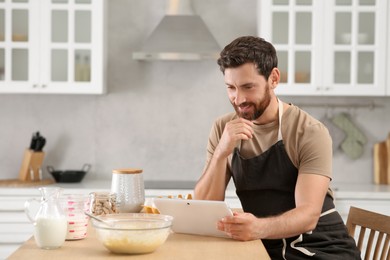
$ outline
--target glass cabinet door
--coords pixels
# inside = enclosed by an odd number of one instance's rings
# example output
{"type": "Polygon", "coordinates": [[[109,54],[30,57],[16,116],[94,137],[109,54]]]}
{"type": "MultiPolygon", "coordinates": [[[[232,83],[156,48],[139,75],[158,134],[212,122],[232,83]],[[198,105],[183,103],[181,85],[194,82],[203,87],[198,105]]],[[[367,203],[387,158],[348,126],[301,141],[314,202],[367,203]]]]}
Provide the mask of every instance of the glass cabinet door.
{"type": "Polygon", "coordinates": [[[0,0],[0,93],[50,93],[101,94],[105,92],[104,75],[104,36],[105,10],[106,0],[95,1],[91,0],[0,0]]]}
{"type": "Polygon", "coordinates": [[[31,0],[2,0],[0,3],[0,85],[2,90],[18,92],[25,88],[31,88],[37,80],[36,73],[36,66],[34,69],[34,59],[33,54],[36,43],[37,36],[31,28],[31,18],[34,12],[31,8],[31,0]]]}
{"type": "Polygon", "coordinates": [[[386,9],[383,0],[335,0],[333,10],[334,23],[331,37],[332,52],[330,56],[333,62],[333,68],[332,73],[329,78],[332,79],[331,84],[337,92],[352,92],[356,91],[368,94],[381,94],[382,90],[379,84],[384,73],[381,72],[383,66],[379,66],[383,61],[386,40],[383,38],[384,32],[380,33],[380,28],[385,28],[386,24],[382,9],[386,9]]]}
{"type": "Polygon", "coordinates": [[[275,46],[278,56],[278,67],[281,73],[281,80],[276,92],[288,93],[289,91],[296,92],[296,91],[311,92],[315,91],[313,83],[316,76],[313,72],[316,58],[316,54],[314,51],[316,40],[314,30],[316,25],[316,21],[313,16],[318,1],[306,0],[272,0],[268,1],[259,1],[262,17],[260,23],[271,25],[270,29],[260,30],[259,35],[269,41],[275,46]],[[294,88],[290,88],[293,84],[294,88]]]}
{"type": "Polygon", "coordinates": [[[361,84],[365,83],[370,84],[374,84],[374,73],[375,33],[375,8],[375,0],[363,1],[341,0],[337,0],[335,5],[334,43],[337,47],[333,54],[335,67],[333,71],[334,83],[339,84],[361,84]],[[360,10],[364,6],[364,11],[360,10]]]}
{"type": "Polygon", "coordinates": [[[91,0],[50,0],[49,10],[47,15],[50,28],[46,37],[45,46],[42,50],[47,52],[45,56],[47,60],[45,71],[50,73],[44,74],[45,80],[51,87],[56,87],[61,88],[70,83],[91,83],[92,67],[93,62],[92,51],[93,47],[92,34],[93,27],[92,14],[92,4],[91,0]]]}
{"type": "Polygon", "coordinates": [[[281,76],[281,83],[276,89],[276,93],[290,95],[373,95],[385,95],[386,69],[386,45],[389,25],[386,17],[389,3],[387,0],[333,0],[325,1],[303,0],[258,0],[259,12],[259,36],[265,38],[273,43],[278,53],[281,76]]]}

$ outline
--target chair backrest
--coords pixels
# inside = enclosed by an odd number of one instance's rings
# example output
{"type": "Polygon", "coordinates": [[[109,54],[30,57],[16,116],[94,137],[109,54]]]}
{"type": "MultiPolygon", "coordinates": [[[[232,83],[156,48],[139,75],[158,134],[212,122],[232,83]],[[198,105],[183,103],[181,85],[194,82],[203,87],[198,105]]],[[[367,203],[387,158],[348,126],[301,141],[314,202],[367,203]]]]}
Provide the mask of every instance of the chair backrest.
{"type": "Polygon", "coordinates": [[[390,216],[388,216],[377,213],[354,207],[350,207],[346,225],[351,236],[357,239],[357,246],[362,252],[362,256],[364,260],[373,259],[390,260],[390,216]],[[357,226],[360,226],[360,233],[355,232],[357,226]],[[370,231],[368,236],[369,237],[365,236],[366,230],[370,231]]]}

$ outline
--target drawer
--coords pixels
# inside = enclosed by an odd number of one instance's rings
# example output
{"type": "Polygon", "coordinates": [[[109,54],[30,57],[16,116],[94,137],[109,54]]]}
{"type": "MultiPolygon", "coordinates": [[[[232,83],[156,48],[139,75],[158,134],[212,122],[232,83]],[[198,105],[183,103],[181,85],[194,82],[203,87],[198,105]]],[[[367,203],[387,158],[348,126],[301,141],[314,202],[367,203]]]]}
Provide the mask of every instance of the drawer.
{"type": "MultiPolygon", "coordinates": [[[[33,233],[33,224],[31,223],[0,223],[0,235],[4,238],[8,238],[3,236],[12,234],[12,237],[14,233],[16,235],[19,234],[27,234],[31,236],[33,233]]],[[[4,240],[0,241],[3,242],[4,240]]]]}
{"type": "Polygon", "coordinates": [[[0,217],[0,224],[3,223],[30,223],[29,218],[28,220],[27,216],[24,211],[8,211],[4,212],[1,212],[0,217]]]}
{"type": "Polygon", "coordinates": [[[21,244],[33,236],[33,232],[31,229],[31,232],[9,232],[5,233],[1,232],[0,235],[0,244],[2,244],[6,245],[6,244],[10,245],[21,244]]]}
{"type": "MultiPolygon", "coordinates": [[[[7,211],[24,211],[24,203],[28,200],[33,198],[35,197],[0,197],[0,212],[7,211]]],[[[35,198],[38,199],[38,197],[35,198]]]]}

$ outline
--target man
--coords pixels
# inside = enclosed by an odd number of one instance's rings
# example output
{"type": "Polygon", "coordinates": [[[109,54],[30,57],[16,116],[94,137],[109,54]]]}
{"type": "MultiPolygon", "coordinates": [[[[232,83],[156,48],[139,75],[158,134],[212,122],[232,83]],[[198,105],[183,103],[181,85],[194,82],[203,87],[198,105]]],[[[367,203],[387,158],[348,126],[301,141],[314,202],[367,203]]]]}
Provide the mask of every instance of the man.
{"type": "Polygon", "coordinates": [[[226,217],[218,222],[218,229],[224,231],[234,239],[243,241],[261,239],[272,259],[360,259],[360,254],[352,237],[348,235],[346,228],[339,214],[335,209],[329,184],[332,170],[332,141],[327,129],[318,121],[294,105],[284,103],[277,98],[274,91],[280,81],[280,72],[277,67],[277,58],[275,48],[264,39],[249,36],[236,39],[223,49],[217,62],[223,73],[229,99],[236,112],[222,116],[216,120],[210,134],[207,149],[208,155],[205,169],[194,190],[196,199],[215,200],[224,200],[226,188],[232,176],[236,188],[236,192],[241,202],[244,213],[234,213],[234,217],[226,217]]]}

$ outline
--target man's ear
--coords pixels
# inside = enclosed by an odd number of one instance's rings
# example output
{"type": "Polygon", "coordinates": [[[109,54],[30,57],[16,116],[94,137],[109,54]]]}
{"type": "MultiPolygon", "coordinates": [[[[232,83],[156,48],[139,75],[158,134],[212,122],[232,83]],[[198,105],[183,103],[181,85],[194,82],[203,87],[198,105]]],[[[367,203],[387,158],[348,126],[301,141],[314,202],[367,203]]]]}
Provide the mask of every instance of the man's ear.
{"type": "Polygon", "coordinates": [[[269,84],[270,84],[272,89],[276,88],[276,87],[278,84],[280,80],[280,70],[279,72],[278,68],[273,68],[269,77],[269,84]]]}

